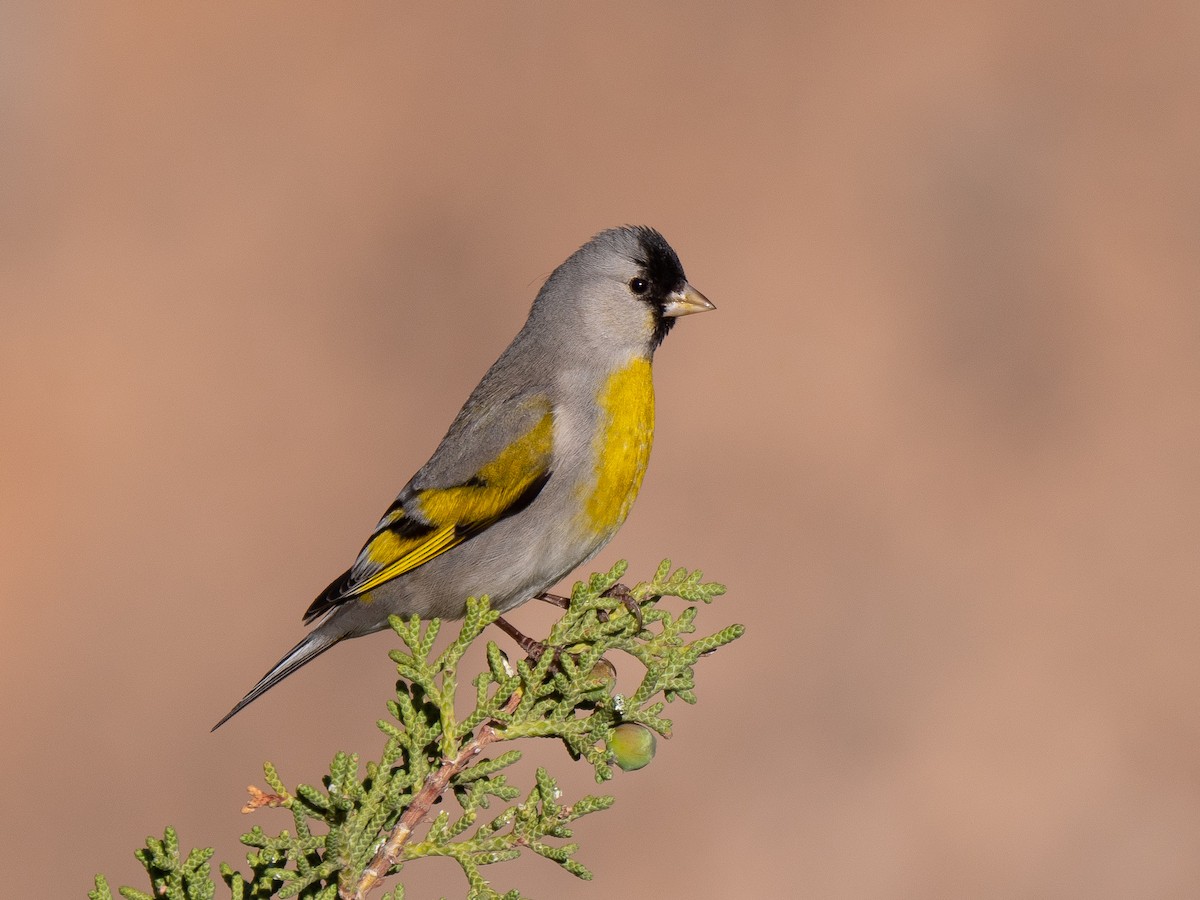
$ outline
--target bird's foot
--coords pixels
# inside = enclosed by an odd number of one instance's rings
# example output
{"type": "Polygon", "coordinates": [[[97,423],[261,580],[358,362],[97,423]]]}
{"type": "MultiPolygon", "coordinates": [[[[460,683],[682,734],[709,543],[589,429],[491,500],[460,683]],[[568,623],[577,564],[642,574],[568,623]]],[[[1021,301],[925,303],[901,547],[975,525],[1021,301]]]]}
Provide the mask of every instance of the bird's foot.
{"type": "MultiPolygon", "coordinates": [[[[637,623],[637,629],[639,633],[644,629],[644,618],[640,605],[633,596],[631,590],[623,584],[617,583],[604,592],[603,596],[610,597],[618,599],[623,607],[633,616],[637,623]]],[[[609,614],[605,611],[600,611],[599,616],[602,621],[607,621],[609,614]]]]}
{"type": "MultiPolygon", "coordinates": [[[[499,617],[495,622],[505,633],[509,635],[534,663],[538,662],[548,650],[554,654],[553,666],[558,667],[562,650],[528,637],[503,617],[499,617]]],[[[644,628],[644,619],[641,607],[628,587],[623,584],[617,583],[604,592],[604,596],[616,598],[635,620],[639,634],[644,628]]],[[[570,608],[570,598],[548,593],[537,594],[538,599],[563,609],[570,608]]],[[[602,622],[609,619],[610,613],[602,610],[597,614],[602,622]]]]}
{"type": "Polygon", "coordinates": [[[564,655],[570,656],[573,661],[578,663],[579,655],[567,653],[563,648],[552,646],[544,642],[537,641],[520,632],[517,628],[500,616],[495,623],[512,638],[527,655],[530,661],[536,665],[547,652],[553,656],[550,666],[550,672],[561,671],[561,661],[564,655]]]}
{"type": "Polygon", "coordinates": [[[549,648],[547,644],[530,638],[501,616],[496,621],[497,625],[516,642],[521,649],[536,663],[549,648]]]}

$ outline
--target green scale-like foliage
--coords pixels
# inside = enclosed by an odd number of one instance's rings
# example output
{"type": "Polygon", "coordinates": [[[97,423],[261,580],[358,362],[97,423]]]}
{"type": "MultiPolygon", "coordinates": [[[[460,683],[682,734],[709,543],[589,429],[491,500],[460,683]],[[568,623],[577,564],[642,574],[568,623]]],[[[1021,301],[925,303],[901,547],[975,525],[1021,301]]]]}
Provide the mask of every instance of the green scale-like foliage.
{"type": "MultiPolygon", "coordinates": [[[[592,764],[598,783],[614,777],[609,745],[615,726],[635,722],[669,738],[673,723],[662,715],[667,701],[695,702],[694,663],[744,633],[738,624],[690,642],[698,607],[690,604],[677,615],[657,605],[664,596],[705,604],[725,591],[722,585],[703,582],[700,571],[675,570],[664,560],[650,581],[636,585],[624,602],[616,585],[627,569],[624,562],[575,586],[568,609],[552,628],[541,656],[511,664],[495,642],[487,642],[487,668],[472,679],[474,703],[468,715],[458,717],[459,665],[468,647],[499,617],[485,599],[470,599],[458,637],[435,658],[433,648],[441,622],[392,617],[391,624],[405,648],[390,653],[401,679],[388,709],[393,719],[377,723],[387,739],[380,760],[361,767],[357,754],[336,753],[321,788],[301,784],[291,793],[269,761],[263,771],[272,794],[256,793],[250,806],[279,806],[291,811],[294,828],[270,837],[257,825],[240,839],[248,848],[248,875],[222,864],[219,871],[234,900],[351,897],[384,841],[419,797],[431,804],[435,793],[452,793],[459,811],[439,811],[420,837],[405,830],[388,873],[393,875],[414,859],[437,856],[454,858],[467,877],[467,900],[522,900],[516,889],[500,894],[482,877],[481,868],[532,851],[586,880],[592,873],[576,859],[571,824],[580,817],[612,806],[612,797],[588,795],[564,806],[554,779],[541,767],[527,795],[508,781],[506,770],[521,758],[521,750],[499,747],[502,742],[538,737],[562,740],[572,757],[592,764]],[[615,694],[611,671],[596,663],[615,650],[636,658],[646,671],[631,696],[615,694]],[[641,609],[641,627],[630,607],[641,609]]],[[[152,894],[122,887],[119,894],[128,900],[209,900],[216,896],[209,863],[213,850],[194,850],[181,858],[177,834],[169,827],[161,841],[151,837],[137,855],[151,879],[152,894]]],[[[89,899],[112,900],[110,889],[101,875],[89,899]]],[[[403,885],[396,884],[383,900],[403,900],[403,885]]]]}

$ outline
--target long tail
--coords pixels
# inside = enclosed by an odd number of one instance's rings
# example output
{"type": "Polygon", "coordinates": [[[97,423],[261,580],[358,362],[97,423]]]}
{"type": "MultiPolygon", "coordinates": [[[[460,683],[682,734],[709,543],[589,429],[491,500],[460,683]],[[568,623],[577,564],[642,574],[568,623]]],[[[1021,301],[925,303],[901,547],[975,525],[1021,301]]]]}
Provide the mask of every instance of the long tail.
{"type": "Polygon", "coordinates": [[[211,729],[210,733],[214,731],[253,701],[288,676],[340,641],[344,635],[323,633],[321,628],[307,636],[294,647],[211,729]]]}

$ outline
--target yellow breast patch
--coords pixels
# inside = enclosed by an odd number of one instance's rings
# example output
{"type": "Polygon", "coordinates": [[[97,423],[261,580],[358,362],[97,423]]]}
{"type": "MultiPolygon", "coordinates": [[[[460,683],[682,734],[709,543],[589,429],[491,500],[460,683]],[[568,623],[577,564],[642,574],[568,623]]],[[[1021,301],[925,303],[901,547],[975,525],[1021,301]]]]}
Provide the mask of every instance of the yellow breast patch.
{"type": "Polygon", "coordinates": [[[609,377],[599,396],[600,420],[592,442],[596,463],[594,488],[588,497],[583,512],[584,524],[595,534],[611,533],[624,522],[638,493],[648,462],[653,438],[654,418],[654,395],[650,360],[639,358],[609,377]]]}

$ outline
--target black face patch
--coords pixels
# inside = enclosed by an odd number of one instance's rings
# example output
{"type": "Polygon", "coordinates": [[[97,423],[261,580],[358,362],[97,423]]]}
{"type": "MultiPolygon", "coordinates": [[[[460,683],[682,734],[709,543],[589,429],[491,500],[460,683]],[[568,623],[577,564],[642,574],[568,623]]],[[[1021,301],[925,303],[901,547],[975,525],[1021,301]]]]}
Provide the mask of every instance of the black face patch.
{"type": "Polygon", "coordinates": [[[636,231],[638,236],[640,253],[633,261],[641,267],[643,276],[649,283],[649,289],[639,298],[652,305],[655,311],[655,329],[652,339],[652,346],[656,349],[674,325],[675,319],[664,315],[667,298],[671,293],[684,287],[686,278],[678,256],[659,232],[649,227],[637,227],[636,231]]]}
{"type": "Polygon", "coordinates": [[[639,227],[637,230],[642,257],[635,261],[642,267],[647,277],[655,287],[660,287],[668,293],[681,285],[686,281],[682,266],[677,255],[659,232],[647,227],[639,227]]]}

